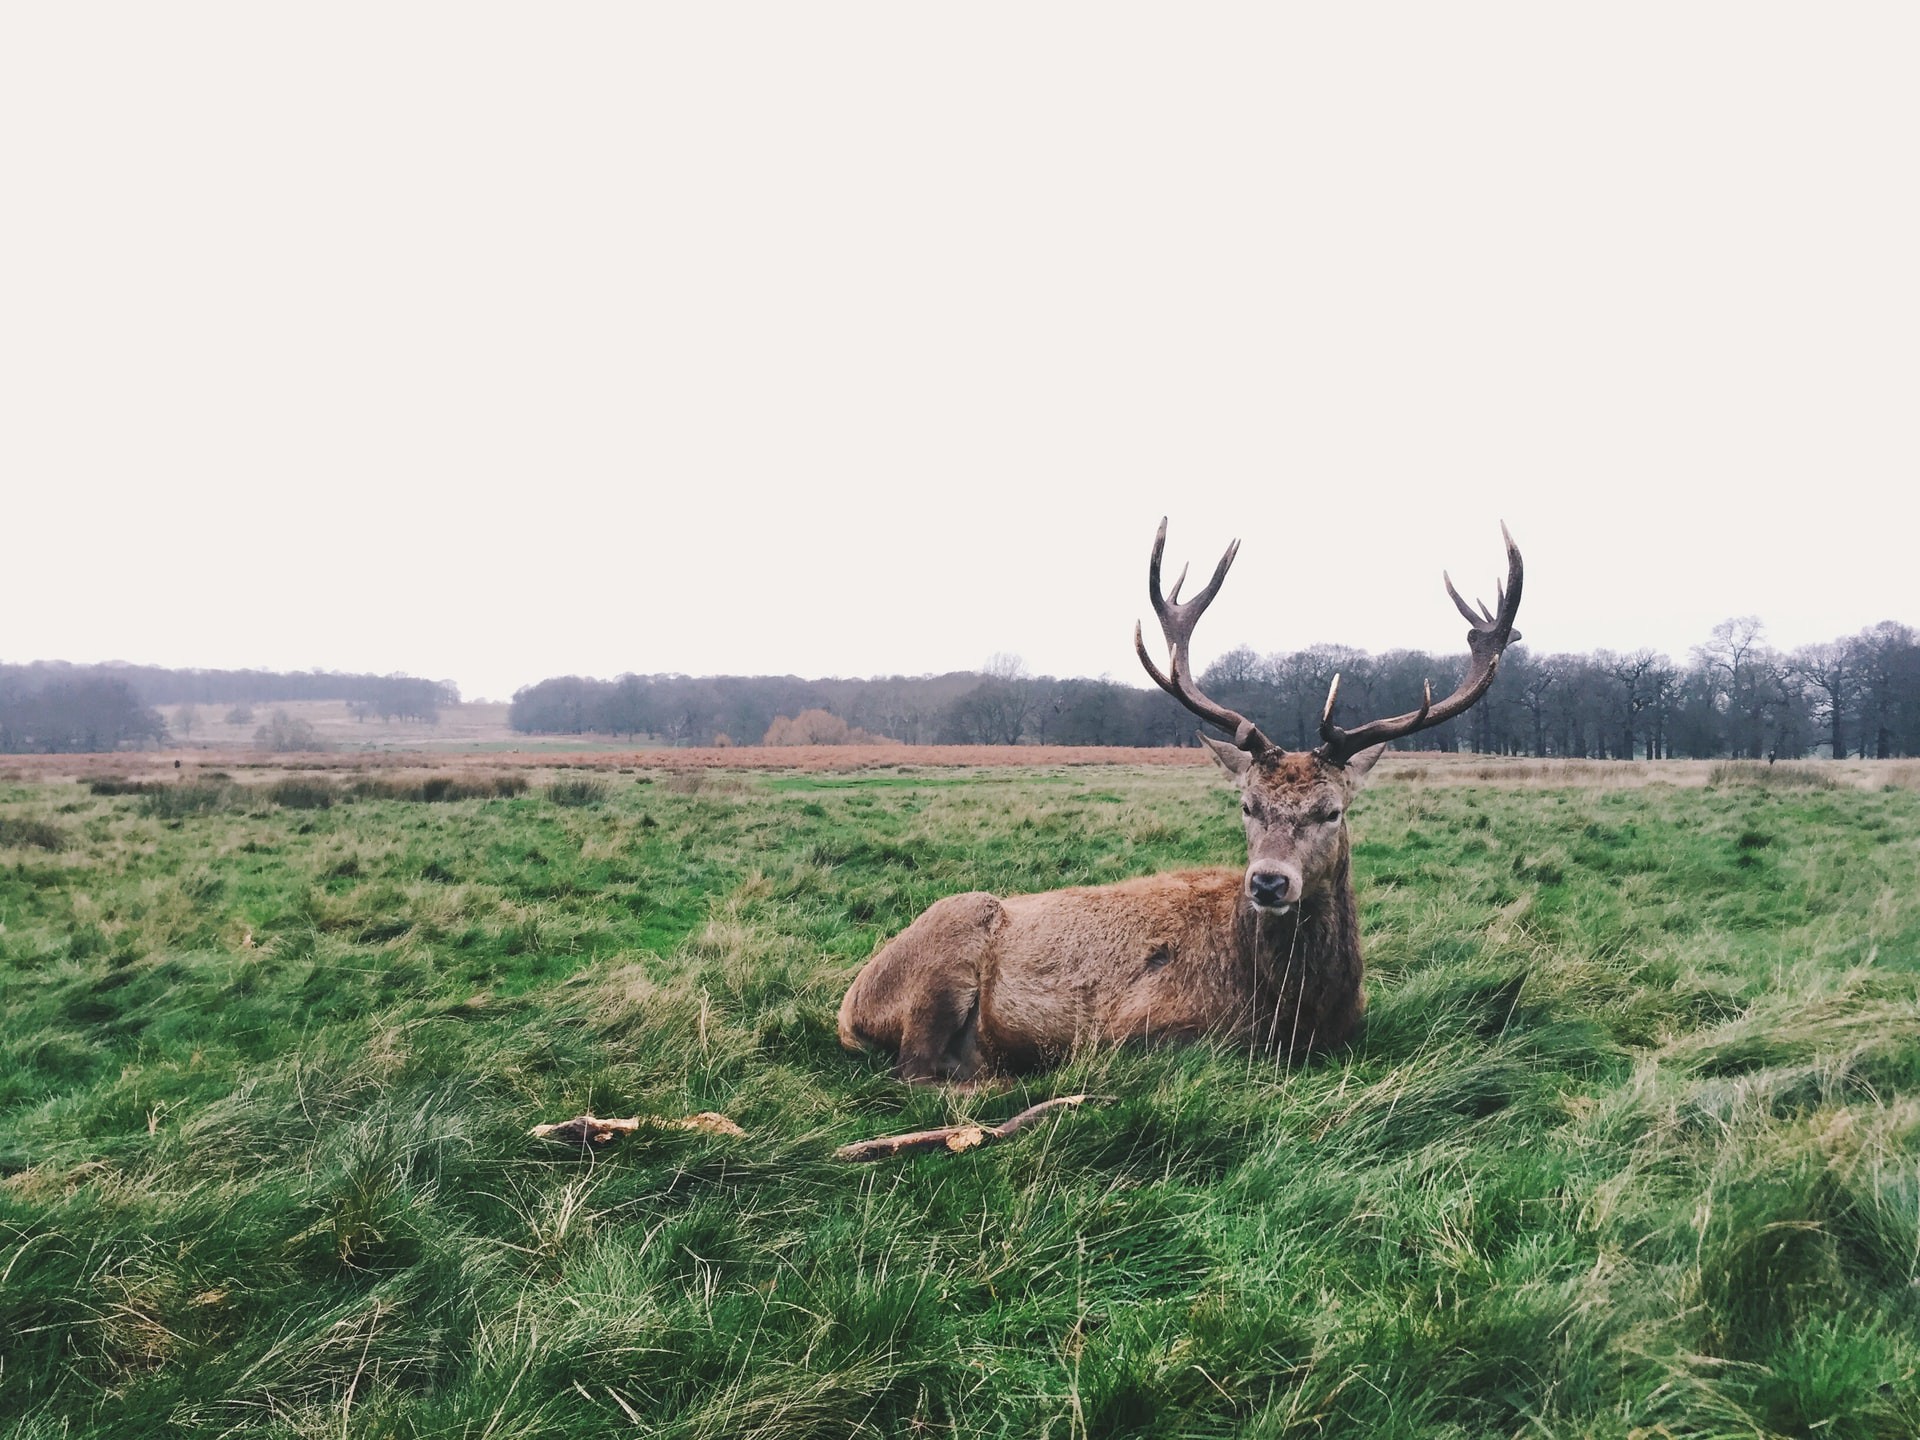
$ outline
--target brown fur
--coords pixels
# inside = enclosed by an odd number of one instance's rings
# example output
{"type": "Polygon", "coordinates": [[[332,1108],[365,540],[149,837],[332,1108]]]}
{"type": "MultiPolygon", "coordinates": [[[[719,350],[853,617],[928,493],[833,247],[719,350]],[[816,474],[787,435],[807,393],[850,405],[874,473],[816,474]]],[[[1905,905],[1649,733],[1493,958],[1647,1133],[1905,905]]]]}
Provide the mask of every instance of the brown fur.
{"type": "Polygon", "coordinates": [[[970,1081],[986,1074],[1043,1068],[1083,1045],[1223,1038],[1263,1051],[1295,1057],[1340,1046],[1355,1034],[1364,1011],[1363,972],[1344,810],[1380,751],[1366,751],[1341,767],[1311,753],[1270,752],[1256,760],[1229,745],[1207,741],[1240,788],[1249,848],[1248,869],[1215,868],[1147,876],[1110,885],[1001,897],[975,891],[939,900],[868,960],[839,1007],[839,1035],[848,1048],[878,1047],[897,1056],[896,1075],[908,1081],[970,1081]],[[1285,885],[1286,908],[1255,904],[1255,887],[1285,885]]]}

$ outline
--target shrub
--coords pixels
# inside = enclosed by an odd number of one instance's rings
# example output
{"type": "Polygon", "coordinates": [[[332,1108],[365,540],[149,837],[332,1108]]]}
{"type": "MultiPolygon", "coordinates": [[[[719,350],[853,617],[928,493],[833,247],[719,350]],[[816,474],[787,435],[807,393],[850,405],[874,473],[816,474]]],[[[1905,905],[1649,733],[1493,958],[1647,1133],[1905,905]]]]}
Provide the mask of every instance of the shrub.
{"type": "Polygon", "coordinates": [[[762,740],[763,746],[832,745],[848,745],[876,743],[868,732],[848,725],[846,721],[823,709],[804,709],[794,717],[776,716],[762,740]]]}
{"type": "Polygon", "coordinates": [[[240,726],[251,724],[255,719],[254,713],[250,705],[242,703],[234,706],[227,711],[224,718],[226,724],[240,726]]]}
{"type": "Polygon", "coordinates": [[[268,723],[256,729],[253,742],[256,748],[274,753],[285,753],[324,750],[328,747],[310,722],[302,718],[294,717],[282,710],[275,710],[268,723]]]}

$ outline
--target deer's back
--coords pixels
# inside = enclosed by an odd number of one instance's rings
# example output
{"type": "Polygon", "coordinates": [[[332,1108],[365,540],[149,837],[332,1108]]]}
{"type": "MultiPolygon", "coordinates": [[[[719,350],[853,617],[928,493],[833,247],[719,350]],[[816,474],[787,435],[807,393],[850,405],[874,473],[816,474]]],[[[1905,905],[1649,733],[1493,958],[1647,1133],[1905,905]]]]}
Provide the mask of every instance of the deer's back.
{"type": "Polygon", "coordinates": [[[1234,914],[1243,876],[1239,870],[1222,867],[1147,876],[1110,885],[1005,897],[999,901],[1003,916],[980,975],[980,1034],[995,1060],[1011,1069],[1042,1062],[1089,1038],[1109,1042],[1218,1033],[1240,1024],[1244,980],[1234,963],[1234,914]]]}

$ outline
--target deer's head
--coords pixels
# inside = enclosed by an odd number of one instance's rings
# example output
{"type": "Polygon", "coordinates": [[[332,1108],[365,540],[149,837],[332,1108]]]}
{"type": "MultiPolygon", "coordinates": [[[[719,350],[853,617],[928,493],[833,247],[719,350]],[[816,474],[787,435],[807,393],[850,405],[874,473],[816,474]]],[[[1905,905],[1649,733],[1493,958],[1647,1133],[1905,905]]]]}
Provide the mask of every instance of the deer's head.
{"type": "Polygon", "coordinates": [[[1149,563],[1149,595],[1169,647],[1169,674],[1162,674],[1148,654],[1140,626],[1136,626],[1136,651],[1153,681],[1190,711],[1233,738],[1225,742],[1202,732],[1201,738],[1238,785],[1250,856],[1243,884],[1247,901],[1260,910],[1283,911],[1320,894],[1344,871],[1349,853],[1345,810],[1388,743],[1453,718],[1474,705],[1492,684],[1503,649],[1519,635],[1512,629],[1522,590],[1523,560],[1503,526],[1510,571],[1493,610],[1470,608],[1446,578],[1446,590],[1469,623],[1470,665],[1455,692],[1436,704],[1429,683],[1418,709],[1346,730],[1332,723],[1340,681],[1335,675],[1323,712],[1320,745],[1311,750],[1290,752],[1270,741],[1252,721],[1210,699],[1199,688],[1192,674],[1188,647],[1196,624],[1217,593],[1236,554],[1237,540],[1228,547],[1208,585],[1187,603],[1179,600],[1185,570],[1164,597],[1159,579],[1167,524],[1163,517],[1149,563]]]}
{"type": "Polygon", "coordinates": [[[1248,900],[1258,909],[1287,912],[1304,898],[1320,895],[1343,872],[1350,852],[1345,812],[1384,745],[1357,754],[1345,766],[1332,764],[1314,753],[1271,749],[1257,758],[1238,747],[1203,734],[1201,738],[1237,785],[1249,853],[1243,888],[1248,900]]]}

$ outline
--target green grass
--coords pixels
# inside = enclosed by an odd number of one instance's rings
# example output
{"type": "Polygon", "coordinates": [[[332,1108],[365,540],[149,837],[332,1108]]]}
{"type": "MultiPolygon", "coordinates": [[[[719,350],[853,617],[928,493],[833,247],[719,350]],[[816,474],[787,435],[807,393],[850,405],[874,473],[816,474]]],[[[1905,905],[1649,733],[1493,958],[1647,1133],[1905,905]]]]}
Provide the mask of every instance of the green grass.
{"type": "Polygon", "coordinates": [[[1369,943],[1370,1028],[1353,1053],[1292,1071],[1222,1049],[1086,1053],[1059,1073],[971,1097],[905,1089],[834,1041],[833,1009],[857,962],[936,897],[962,889],[1030,890],[1241,857],[1231,796],[1198,772],[1082,768],[840,783],[730,775],[609,787],[598,804],[306,788],[163,801],[60,784],[0,790],[0,1435],[893,1436],[1913,1436],[1920,1415],[1920,794],[1741,784],[1625,791],[1378,786],[1355,806],[1356,868],[1369,943]],[[1121,1097],[980,1152],[850,1168],[829,1158],[837,1143],[969,1117],[997,1120],[1035,1099],[1086,1088],[1121,1097]],[[577,1114],[729,1114],[747,1139],[657,1128],[587,1158],[530,1141],[527,1126],[577,1114]]]}

